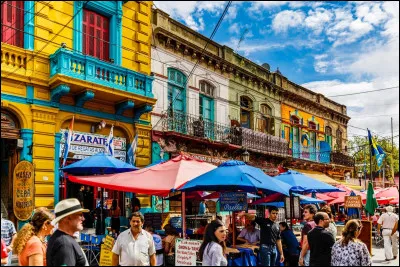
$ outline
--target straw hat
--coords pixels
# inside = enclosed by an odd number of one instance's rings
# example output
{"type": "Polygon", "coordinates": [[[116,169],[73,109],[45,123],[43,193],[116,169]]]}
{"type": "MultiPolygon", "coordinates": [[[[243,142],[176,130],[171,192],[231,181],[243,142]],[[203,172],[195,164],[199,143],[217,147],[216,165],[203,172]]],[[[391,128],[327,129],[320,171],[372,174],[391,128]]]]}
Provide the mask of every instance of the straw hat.
{"type": "Polygon", "coordinates": [[[55,207],[55,214],[56,218],[51,222],[52,225],[56,225],[60,220],[72,214],[79,212],[89,212],[89,210],[87,209],[82,208],[82,207],[78,199],[74,198],[69,198],[71,199],[66,199],[59,202],[55,207]]]}

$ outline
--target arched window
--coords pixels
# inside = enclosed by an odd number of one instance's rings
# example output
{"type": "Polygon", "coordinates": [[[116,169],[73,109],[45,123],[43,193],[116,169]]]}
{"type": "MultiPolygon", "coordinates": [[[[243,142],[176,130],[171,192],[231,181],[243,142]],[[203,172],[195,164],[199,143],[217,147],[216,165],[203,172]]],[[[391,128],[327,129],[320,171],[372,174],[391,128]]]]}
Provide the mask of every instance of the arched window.
{"type": "Polygon", "coordinates": [[[258,126],[258,131],[269,134],[274,135],[274,129],[275,131],[274,124],[274,119],[272,116],[272,108],[265,104],[262,104],[260,107],[261,118],[259,118],[257,126],[258,126]]]}
{"type": "Polygon", "coordinates": [[[293,124],[300,124],[300,119],[296,116],[292,115],[290,118],[290,122],[293,124]]]}
{"type": "Polygon", "coordinates": [[[342,133],[339,128],[336,132],[336,142],[337,148],[338,150],[342,150],[342,133]]]}
{"type": "Polygon", "coordinates": [[[245,96],[241,96],[240,98],[241,114],[241,126],[245,128],[251,129],[251,125],[252,119],[251,117],[252,113],[253,104],[252,100],[245,96]]]}
{"type": "Polygon", "coordinates": [[[313,122],[309,122],[309,129],[316,130],[317,130],[317,125],[313,122]]]}
{"type": "Polygon", "coordinates": [[[204,81],[200,81],[200,85],[199,106],[199,114],[203,119],[213,121],[214,119],[214,103],[213,96],[214,98],[215,87],[211,84],[208,82],[204,81]]]}
{"type": "Polygon", "coordinates": [[[332,146],[332,128],[328,126],[326,126],[325,129],[325,142],[327,142],[330,146],[331,148],[332,146]]]}

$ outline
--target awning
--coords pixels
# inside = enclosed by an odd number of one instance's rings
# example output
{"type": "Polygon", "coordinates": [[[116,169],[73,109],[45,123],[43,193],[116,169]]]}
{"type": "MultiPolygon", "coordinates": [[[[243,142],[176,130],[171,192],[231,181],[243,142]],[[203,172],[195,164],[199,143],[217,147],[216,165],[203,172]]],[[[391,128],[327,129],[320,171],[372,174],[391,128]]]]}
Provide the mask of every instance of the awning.
{"type": "Polygon", "coordinates": [[[335,185],[340,184],[340,182],[336,180],[333,179],[325,174],[321,172],[316,171],[306,170],[295,169],[295,170],[304,174],[309,177],[331,185],[335,185]]]}

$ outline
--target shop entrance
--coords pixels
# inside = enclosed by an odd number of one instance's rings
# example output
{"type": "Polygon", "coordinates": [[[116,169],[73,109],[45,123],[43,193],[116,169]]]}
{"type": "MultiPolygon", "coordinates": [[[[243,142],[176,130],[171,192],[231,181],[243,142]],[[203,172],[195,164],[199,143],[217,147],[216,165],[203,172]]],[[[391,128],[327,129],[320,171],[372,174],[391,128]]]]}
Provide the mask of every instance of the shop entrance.
{"type": "Polygon", "coordinates": [[[17,220],[13,212],[13,172],[15,167],[19,161],[20,154],[17,149],[17,141],[20,137],[20,132],[19,125],[18,121],[14,115],[4,110],[1,110],[1,136],[0,147],[1,155],[0,153],[1,167],[1,212],[4,218],[7,218],[13,222],[17,226],[17,220]]]}

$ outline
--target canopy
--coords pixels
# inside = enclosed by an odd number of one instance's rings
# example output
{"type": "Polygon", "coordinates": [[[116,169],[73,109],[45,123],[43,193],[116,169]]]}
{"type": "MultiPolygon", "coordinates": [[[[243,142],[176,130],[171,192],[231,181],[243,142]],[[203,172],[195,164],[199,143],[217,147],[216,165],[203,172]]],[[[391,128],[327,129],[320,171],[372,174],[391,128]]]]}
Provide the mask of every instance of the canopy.
{"type": "Polygon", "coordinates": [[[399,192],[397,188],[393,186],[392,187],[376,190],[376,196],[377,200],[379,198],[385,197],[386,198],[392,198],[392,197],[396,199],[397,198],[398,200],[399,196],[399,192]]]}
{"type": "Polygon", "coordinates": [[[319,181],[309,177],[301,173],[292,170],[282,173],[274,178],[291,186],[291,191],[296,192],[310,193],[311,192],[338,192],[343,191],[333,186],[319,181]]]}
{"type": "Polygon", "coordinates": [[[161,160],[154,162],[150,164],[145,167],[146,168],[159,164],[165,162],[165,160],[161,159],[161,160]]]}
{"type": "Polygon", "coordinates": [[[305,175],[309,177],[331,185],[336,185],[341,183],[337,181],[332,178],[321,172],[314,171],[308,170],[302,170],[294,169],[294,171],[296,171],[305,175]]]}
{"type": "Polygon", "coordinates": [[[168,161],[146,168],[141,169],[137,171],[109,175],[93,176],[69,176],[69,179],[73,182],[94,186],[104,187],[108,189],[145,194],[163,196],[168,196],[169,192],[179,189],[183,184],[202,174],[217,168],[215,166],[185,155],[179,155],[179,156],[168,161]]]}
{"type": "MultiPolygon", "coordinates": [[[[205,191],[192,191],[194,192],[187,193],[185,197],[185,199],[196,200],[201,200],[211,194],[205,191]]],[[[167,198],[165,198],[165,200],[176,201],[182,201],[182,194],[178,194],[167,198]]]]}
{"type": "MultiPolygon", "coordinates": [[[[300,203],[301,205],[310,204],[316,204],[325,202],[325,201],[299,194],[293,193],[293,196],[298,196],[300,199],[300,203]]],[[[272,202],[265,202],[265,199],[269,200],[267,198],[261,199],[253,203],[255,205],[275,206],[278,207],[284,207],[284,202],[282,201],[277,201],[278,199],[280,200],[282,199],[282,195],[280,193],[280,195],[276,201],[272,202]]],[[[275,194],[274,194],[275,196],[277,195],[275,194]]]]}
{"type": "Polygon", "coordinates": [[[213,170],[203,174],[185,184],[180,190],[183,191],[210,190],[208,191],[233,191],[256,192],[261,190],[267,193],[278,192],[287,195],[289,195],[290,186],[267,175],[260,169],[248,165],[241,161],[231,160],[223,163],[213,170]]]}
{"type": "MultiPolygon", "coordinates": [[[[316,193],[316,198],[321,200],[325,200],[323,201],[328,202],[333,200],[336,198],[331,197],[326,194],[318,193],[316,193]]],[[[305,196],[312,197],[311,194],[312,193],[308,194],[305,196]]]]}
{"type": "Polygon", "coordinates": [[[61,169],[69,174],[80,175],[107,174],[119,173],[133,171],[139,169],[132,165],[115,158],[112,156],[108,155],[103,152],[100,152],[96,154],[83,159],[69,165],[61,169]]]}

